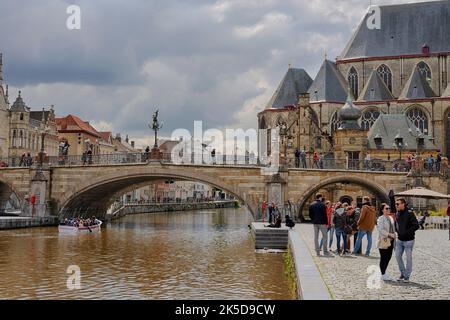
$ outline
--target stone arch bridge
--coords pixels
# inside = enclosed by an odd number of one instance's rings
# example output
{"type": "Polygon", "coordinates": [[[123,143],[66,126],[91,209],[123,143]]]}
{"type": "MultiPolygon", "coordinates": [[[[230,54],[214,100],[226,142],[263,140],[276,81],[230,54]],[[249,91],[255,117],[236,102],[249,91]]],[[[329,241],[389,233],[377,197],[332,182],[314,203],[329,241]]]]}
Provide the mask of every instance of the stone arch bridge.
{"type": "MultiPolygon", "coordinates": [[[[157,163],[148,164],[126,164],[52,167],[40,170],[33,168],[0,168],[0,209],[4,208],[7,201],[13,192],[21,203],[23,215],[30,215],[30,194],[36,195],[36,216],[54,215],[63,216],[104,215],[116,197],[127,192],[132,188],[142,186],[156,179],[190,180],[202,182],[219,188],[236,196],[254,215],[257,211],[259,203],[263,200],[274,199],[280,204],[290,200],[303,206],[311,195],[325,186],[336,183],[348,183],[360,186],[370,191],[381,201],[386,201],[389,190],[402,191],[406,189],[408,184],[413,185],[412,178],[407,177],[406,173],[362,171],[286,169],[273,176],[263,175],[260,166],[247,166],[184,165],[157,163]]],[[[423,178],[424,185],[444,193],[448,191],[447,181],[434,175],[423,178]]]]}

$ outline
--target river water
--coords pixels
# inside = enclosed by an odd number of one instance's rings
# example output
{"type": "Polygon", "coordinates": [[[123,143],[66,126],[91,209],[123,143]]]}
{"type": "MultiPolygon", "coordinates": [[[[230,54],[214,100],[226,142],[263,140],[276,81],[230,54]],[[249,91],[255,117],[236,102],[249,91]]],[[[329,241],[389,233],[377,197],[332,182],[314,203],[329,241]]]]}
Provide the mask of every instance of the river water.
{"type": "Polygon", "coordinates": [[[282,254],[255,253],[253,240],[248,227],[250,216],[245,208],[132,215],[110,223],[97,234],[71,235],[59,235],[56,227],[0,231],[0,299],[295,299],[285,274],[282,254]],[[72,288],[77,283],[72,270],[80,270],[80,289],[72,288]],[[71,265],[71,273],[66,272],[71,265]]]}

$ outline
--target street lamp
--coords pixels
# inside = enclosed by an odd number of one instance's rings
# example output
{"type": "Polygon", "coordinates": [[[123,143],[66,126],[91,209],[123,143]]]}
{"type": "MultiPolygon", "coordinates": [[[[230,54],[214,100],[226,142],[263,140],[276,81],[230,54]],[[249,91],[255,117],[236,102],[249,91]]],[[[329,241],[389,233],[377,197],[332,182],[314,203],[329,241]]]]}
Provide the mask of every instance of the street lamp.
{"type": "Polygon", "coordinates": [[[401,136],[400,131],[399,131],[397,135],[396,135],[394,139],[394,143],[393,146],[397,148],[399,151],[399,158],[401,161],[402,157],[402,150],[406,148],[408,146],[407,143],[404,143],[404,138],[401,136]]]}

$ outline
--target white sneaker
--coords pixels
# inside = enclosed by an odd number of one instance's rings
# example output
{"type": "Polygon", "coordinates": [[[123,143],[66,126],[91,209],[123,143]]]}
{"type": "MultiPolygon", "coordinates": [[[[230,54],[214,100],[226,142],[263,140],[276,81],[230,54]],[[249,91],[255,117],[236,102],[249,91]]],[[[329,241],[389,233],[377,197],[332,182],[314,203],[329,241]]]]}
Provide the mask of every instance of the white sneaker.
{"type": "Polygon", "coordinates": [[[393,281],[393,280],[389,275],[388,273],[384,273],[386,274],[382,275],[382,280],[385,281],[393,281]]]}

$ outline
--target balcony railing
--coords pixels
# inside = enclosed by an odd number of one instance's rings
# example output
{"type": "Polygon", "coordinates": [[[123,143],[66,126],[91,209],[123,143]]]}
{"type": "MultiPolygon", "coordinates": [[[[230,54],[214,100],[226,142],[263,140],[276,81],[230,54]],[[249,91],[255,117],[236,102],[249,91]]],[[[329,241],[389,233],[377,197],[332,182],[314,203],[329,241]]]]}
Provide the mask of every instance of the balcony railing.
{"type": "MultiPolygon", "coordinates": [[[[174,159],[170,153],[162,154],[161,159],[157,160],[153,160],[149,159],[149,155],[145,153],[126,153],[122,154],[85,155],[67,156],[56,156],[46,157],[43,165],[47,167],[76,166],[92,166],[130,164],[141,164],[155,161],[170,164],[186,164],[203,165],[226,166],[247,166],[270,167],[270,163],[264,159],[252,156],[219,155],[212,157],[206,154],[201,155],[190,155],[181,159],[174,159]]],[[[334,170],[396,172],[409,172],[414,163],[401,160],[392,161],[378,160],[353,160],[328,158],[316,160],[308,158],[303,161],[291,161],[284,167],[311,170],[334,170]]],[[[38,163],[35,158],[10,157],[5,159],[0,158],[0,168],[11,167],[36,167],[38,163]]],[[[425,164],[423,169],[425,172],[439,174],[439,165],[434,164],[431,168],[425,164]]]]}

